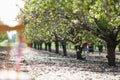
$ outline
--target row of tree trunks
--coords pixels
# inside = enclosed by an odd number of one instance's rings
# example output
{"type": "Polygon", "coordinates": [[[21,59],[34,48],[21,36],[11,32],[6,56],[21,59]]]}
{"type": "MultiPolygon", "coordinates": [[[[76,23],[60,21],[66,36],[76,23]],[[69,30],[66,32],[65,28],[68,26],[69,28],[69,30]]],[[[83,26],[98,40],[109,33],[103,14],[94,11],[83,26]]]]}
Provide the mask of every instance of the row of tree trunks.
{"type": "Polygon", "coordinates": [[[30,47],[40,50],[44,49],[43,48],[42,45],[43,47],[43,42],[34,42],[32,43],[31,43],[30,47]]]}
{"type": "MultiPolygon", "coordinates": [[[[59,49],[60,45],[58,44],[61,43],[61,44],[63,51],[63,55],[66,56],[67,56],[67,46],[66,41],[63,41],[59,42],[57,39],[55,42],[55,52],[56,54],[60,54],[59,49]]],[[[78,45],[79,46],[75,46],[76,51],[77,59],[83,59],[82,54],[82,47],[78,45]]],[[[35,42],[30,46],[36,49],[42,50],[43,48],[43,42],[35,42]]],[[[51,50],[52,44],[51,42],[44,42],[45,48],[44,50],[48,51],[47,50],[51,52],[52,48],[51,50]]]]}
{"type": "MultiPolygon", "coordinates": [[[[58,43],[62,43],[61,44],[63,51],[63,56],[67,56],[67,50],[66,46],[67,48],[66,40],[61,40],[60,42],[58,37],[59,36],[55,36],[55,42],[54,40],[55,46],[55,52],[56,54],[60,54],[59,50],[60,44],[58,43]]],[[[78,46],[75,46],[76,51],[77,59],[84,59],[82,56],[82,47],[80,45],[76,45],[78,46]]],[[[46,52],[47,50],[51,52],[51,48],[53,46],[50,44],[53,44],[49,41],[45,42],[44,43],[46,52]]],[[[42,50],[42,46],[43,42],[34,42],[33,46],[35,49],[39,49],[42,50]]]]}
{"type": "MultiPolygon", "coordinates": [[[[115,51],[117,44],[116,44],[113,42],[106,42],[107,44],[107,56],[106,56],[108,60],[108,65],[112,66],[116,66],[116,64],[115,61],[116,63],[115,58],[115,51]]],[[[79,60],[84,59],[82,56],[82,47],[80,45],[76,45],[78,46],[75,46],[76,51],[77,59],[81,59],[79,60]]],[[[42,50],[43,48],[43,42],[35,42],[31,44],[30,45],[30,46],[36,49],[42,50]]],[[[63,49],[63,55],[66,56],[67,56],[67,52],[66,45],[67,47],[66,41],[61,41],[61,45],[63,49]]],[[[59,46],[60,48],[59,42],[57,39],[55,42],[55,52],[56,54],[60,54],[59,51],[59,46]]],[[[49,42],[46,42],[45,45],[45,50],[51,51],[51,47],[52,45],[51,44],[53,43],[49,42]]]]}
{"type": "MultiPolygon", "coordinates": [[[[31,44],[31,47],[36,49],[41,50],[43,49],[43,42],[35,42],[31,44]]],[[[49,51],[51,52],[52,50],[52,42],[44,42],[45,47],[44,50],[49,51]]],[[[63,55],[66,56],[67,56],[67,50],[66,46],[67,46],[65,41],[63,42],[62,40],[61,44],[63,49],[63,55]]],[[[55,42],[55,52],[56,54],[60,54],[59,49],[60,45],[58,44],[60,43],[57,39],[55,42]]]]}
{"type": "Polygon", "coordinates": [[[67,46],[66,41],[63,41],[61,42],[63,50],[63,55],[66,56],[67,56],[67,53],[66,44],[67,46]]]}

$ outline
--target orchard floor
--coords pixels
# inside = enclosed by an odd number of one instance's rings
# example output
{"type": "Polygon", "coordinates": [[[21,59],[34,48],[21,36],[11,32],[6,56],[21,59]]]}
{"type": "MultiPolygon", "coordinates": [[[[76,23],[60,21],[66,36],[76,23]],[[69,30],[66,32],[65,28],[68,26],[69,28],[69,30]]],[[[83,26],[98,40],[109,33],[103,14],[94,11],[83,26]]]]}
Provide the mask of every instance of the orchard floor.
{"type": "MultiPolygon", "coordinates": [[[[21,66],[20,70],[25,72],[29,74],[30,75],[36,79],[34,80],[120,80],[120,54],[117,54],[117,56],[116,60],[117,66],[115,67],[110,67],[107,65],[107,61],[105,57],[105,56],[107,54],[103,53],[100,55],[96,52],[92,54],[93,53],[86,54],[88,53],[83,54],[83,56],[86,56],[86,60],[76,60],[74,51],[69,51],[67,57],[64,57],[60,55],[53,53],[55,52],[50,52],[42,50],[36,50],[32,48],[22,48],[22,55],[21,60],[22,58],[21,66]]],[[[17,48],[12,48],[11,52],[10,53],[11,55],[10,62],[12,65],[8,68],[11,69],[15,69],[14,65],[15,65],[16,58],[15,58],[17,55],[17,48]]],[[[5,69],[5,65],[4,61],[6,60],[3,60],[1,68],[2,69],[0,70],[5,69]]],[[[5,51],[1,52],[4,53],[4,52],[5,51]]]]}

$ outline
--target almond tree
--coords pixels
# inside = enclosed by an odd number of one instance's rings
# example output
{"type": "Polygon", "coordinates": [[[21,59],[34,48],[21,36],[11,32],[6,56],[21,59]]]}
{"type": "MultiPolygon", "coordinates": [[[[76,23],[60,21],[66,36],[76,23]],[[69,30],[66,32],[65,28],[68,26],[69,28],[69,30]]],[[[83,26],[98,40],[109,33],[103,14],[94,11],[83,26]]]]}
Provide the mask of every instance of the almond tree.
{"type": "Polygon", "coordinates": [[[95,0],[97,1],[89,0],[91,1],[84,0],[81,5],[82,5],[82,9],[78,9],[77,13],[76,17],[77,15],[76,21],[77,19],[77,24],[79,24],[81,28],[84,28],[82,29],[90,32],[97,37],[105,41],[107,46],[107,55],[108,63],[110,66],[114,66],[116,65],[115,60],[115,50],[116,46],[120,43],[120,36],[119,38],[120,32],[120,6],[119,8],[120,4],[120,0],[95,0]]]}
{"type": "Polygon", "coordinates": [[[115,62],[115,52],[116,46],[120,43],[120,39],[119,35],[120,31],[120,7],[117,6],[120,6],[120,1],[118,0],[119,1],[113,0],[105,0],[107,1],[101,0],[97,0],[93,5],[89,7],[90,9],[89,8],[89,13],[87,14],[91,15],[89,19],[90,20],[91,26],[85,23],[82,23],[82,26],[83,24],[85,30],[91,31],[93,35],[94,35],[105,41],[107,46],[107,55],[108,63],[110,66],[114,66],[116,65],[115,62]]]}

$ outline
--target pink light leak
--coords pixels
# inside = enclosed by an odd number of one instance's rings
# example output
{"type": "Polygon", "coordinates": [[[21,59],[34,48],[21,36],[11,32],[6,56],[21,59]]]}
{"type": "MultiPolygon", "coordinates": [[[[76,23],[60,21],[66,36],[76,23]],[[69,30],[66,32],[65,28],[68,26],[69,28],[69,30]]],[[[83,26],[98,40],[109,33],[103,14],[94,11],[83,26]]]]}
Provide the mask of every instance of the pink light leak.
{"type": "Polygon", "coordinates": [[[22,47],[21,49],[23,41],[22,38],[22,34],[18,34],[19,38],[19,39],[18,52],[16,57],[15,64],[16,71],[20,72],[19,71],[20,69],[20,65],[22,53],[22,47]]]}

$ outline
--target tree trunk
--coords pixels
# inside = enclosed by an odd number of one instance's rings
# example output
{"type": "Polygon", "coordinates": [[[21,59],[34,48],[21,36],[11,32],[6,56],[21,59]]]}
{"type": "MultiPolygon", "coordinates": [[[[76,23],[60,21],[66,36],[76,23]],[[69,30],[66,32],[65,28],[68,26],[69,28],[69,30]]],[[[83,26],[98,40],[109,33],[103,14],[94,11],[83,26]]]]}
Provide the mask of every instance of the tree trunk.
{"type": "Polygon", "coordinates": [[[27,43],[27,46],[31,48],[32,48],[32,43],[27,43]]]}
{"type": "Polygon", "coordinates": [[[79,60],[83,59],[81,53],[82,55],[82,47],[78,45],[76,46],[75,46],[77,57],[77,59],[81,59],[79,60]]]}
{"type": "Polygon", "coordinates": [[[65,56],[67,56],[67,51],[66,46],[66,42],[61,42],[63,50],[64,57],[65,56]]]}
{"type": "Polygon", "coordinates": [[[120,53],[120,43],[118,46],[119,51],[120,53]]]}
{"type": "Polygon", "coordinates": [[[33,47],[33,43],[32,42],[27,45],[31,48],[33,47]]]}
{"type": "Polygon", "coordinates": [[[48,42],[48,48],[51,53],[51,42],[48,42]]]}
{"type": "Polygon", "coordinates": [[[33,43],[30,43],[30,47],[33,48],[33,43]]]}
{"type": "Polygon", "coordinates": [[[116,66],[115,59],[115,52],[116,44],[113,42],[108,42],[107,45],[107,56],[106,56],[108,60],[108,65],[111,66],[116,66]]]}
{"type": "Polygon", "coordinates": [[[42,49],[42,44],[44,43],[41,42],[39,43],[40,47],[39,45],[40,49],[41,51],[42,49]]]}
{"type": "Polygon", "coordinates": [[[55,53],[58,54],[59,54],[59,42],[58,37],[56,33],[54,33],[55,37],[55,53]]]}
{"type": "Polygon", "coordinates": [[[59,43],[56,39],[55,44],[55,53],[59,54],[59,43]]]}
{"type": "Polygon", "coordinates": [[[47,52],[47,43],[45,41],[45,49],[47,52]]]}
{"type": "Polygon", "coordinates": [[[38,51],[40,48],[40,43],[38,42],[37,46],[38,44],[38,51]]]}
{"type": "Polygon", "coordinates": [[[34,42],[34,47],[36,50],[37,47],[36,42],[34,42]]]}

